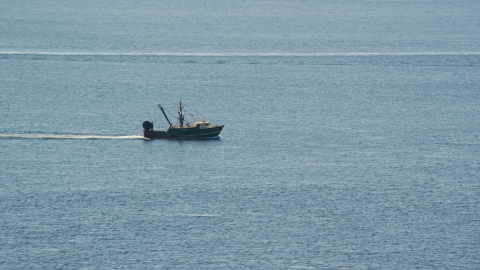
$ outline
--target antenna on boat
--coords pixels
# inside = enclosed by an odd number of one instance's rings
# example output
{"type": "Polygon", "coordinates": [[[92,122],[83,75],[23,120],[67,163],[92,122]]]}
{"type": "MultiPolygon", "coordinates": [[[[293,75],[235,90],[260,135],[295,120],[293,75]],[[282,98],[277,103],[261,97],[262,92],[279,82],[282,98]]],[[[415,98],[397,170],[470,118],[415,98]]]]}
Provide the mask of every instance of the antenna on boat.
{"type": "Polygon", "coordinates": [[[167,116],[163,108],[160,104],[158,104],[158,108],[162,111],[163,114],[170,126],[172,126],[172,125],[167,116]]]}

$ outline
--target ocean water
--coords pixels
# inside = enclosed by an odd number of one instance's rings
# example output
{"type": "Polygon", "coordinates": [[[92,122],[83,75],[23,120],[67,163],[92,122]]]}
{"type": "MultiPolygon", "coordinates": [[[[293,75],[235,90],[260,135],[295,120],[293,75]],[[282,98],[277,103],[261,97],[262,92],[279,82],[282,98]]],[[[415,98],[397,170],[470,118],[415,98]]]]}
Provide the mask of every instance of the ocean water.
{"type": "Polygon", "coordinates": [[[446,269],[478,269],[480,265],[480,75],[480,4],[475,1],[174,1],[2,1],[0,23],[0,269],[446,269]],[[173,121],[180,98],[187,112],[198,117],[206,116],[213,124],[225,124],[220,140],[143,140],[142,121],[154,121],[156,130],[169,127],[156,105],[163,104],[173,121]]]}

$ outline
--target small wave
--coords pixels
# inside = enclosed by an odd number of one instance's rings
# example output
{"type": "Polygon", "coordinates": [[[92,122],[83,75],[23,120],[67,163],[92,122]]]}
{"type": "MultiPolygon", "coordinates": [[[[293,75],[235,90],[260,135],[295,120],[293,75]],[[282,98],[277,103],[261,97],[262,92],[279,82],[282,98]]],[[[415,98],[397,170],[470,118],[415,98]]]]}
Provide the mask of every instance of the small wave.
{"type": "Polygon", "coordinates": [[[228,53],[212,53],[190,52],[180,52],[176,53],[172,52],[59,52],[37,51],[38,52],[28,51],[23,52],[21,51],[5,51],[0,53],[0,55],[9,56],[7,55],[32,56],[179,56],[183,57],[187,56],[204,57],[315,57],[338,56],[476,56],[480,55],[480,52],[342,52],[308,53],[276,52],[271,52],[257,53],[253,52],[247,53],[232,52],[228,53]]]}
{"type": "Polygon", "coordinates": [[[97,139],[107,139],[105,140],[114,139],[126,140],[131,139],[144,139],[144,136],[134,135],[100,135],[80,134],[82,135],[76,134],[10,134],[0,133],[0,138],[21,139],[82,139],[86,140],[97,139]]]}

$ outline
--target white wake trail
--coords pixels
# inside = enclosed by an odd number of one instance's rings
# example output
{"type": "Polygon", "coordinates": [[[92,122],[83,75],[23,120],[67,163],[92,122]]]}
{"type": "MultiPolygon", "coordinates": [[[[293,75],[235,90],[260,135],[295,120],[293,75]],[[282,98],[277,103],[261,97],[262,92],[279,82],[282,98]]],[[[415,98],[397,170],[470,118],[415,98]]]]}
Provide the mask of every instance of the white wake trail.
{"type": "Polygon", "coordinates": [[[134,135],[93,135],[87,134],[83,135],[75,134],[12,134],[0,133],[0,138],[21,139],[86,139],[84,140],[93,139],[107,139],[105,140],[114,139],[122,140],[135,139],[144,139],[144,136],[134,135]]]}

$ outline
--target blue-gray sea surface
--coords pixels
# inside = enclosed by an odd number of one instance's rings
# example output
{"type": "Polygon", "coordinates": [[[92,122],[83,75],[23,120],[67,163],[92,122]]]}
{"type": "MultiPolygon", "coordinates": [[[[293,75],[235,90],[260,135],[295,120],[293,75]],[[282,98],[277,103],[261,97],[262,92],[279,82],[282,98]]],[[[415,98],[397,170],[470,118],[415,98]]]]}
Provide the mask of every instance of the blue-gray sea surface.
{"type": "Polygon", "coordinates": [[[480,1],[185,1],[6,1],[0,4],[0,222],[0,269],[460,269],[479,269],[480,258],[480,1]],[[162,104],[173,122],[182,98],[190,121],[205,115],[213,124],[225,124],[219,140],[142,140],[142,121],[154,121],[156,130],[169,127],[157,105],[162,104]]]}

